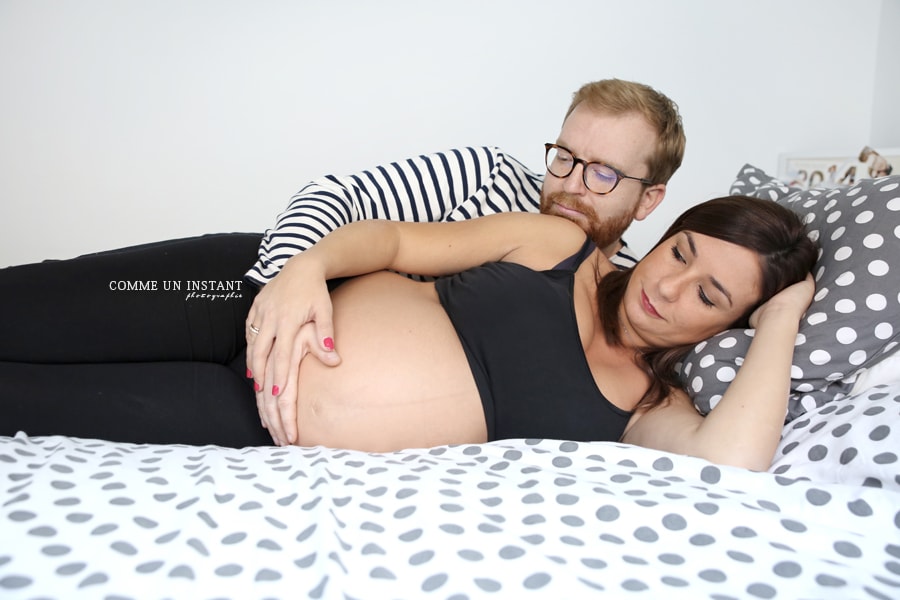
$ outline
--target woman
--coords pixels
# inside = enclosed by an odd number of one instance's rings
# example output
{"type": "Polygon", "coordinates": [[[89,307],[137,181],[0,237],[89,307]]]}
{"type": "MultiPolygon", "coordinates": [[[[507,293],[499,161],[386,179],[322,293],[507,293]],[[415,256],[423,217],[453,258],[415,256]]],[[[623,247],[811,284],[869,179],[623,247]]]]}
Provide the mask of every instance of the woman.
{"type": "MultiPolygon", "coordinates": [[[[258,394],[260,416],[276,440],[378,451],[452,443],[474,443],[509,437],[558,437],[566,439],[615,440],[704,457],[716,462],[766,470],[777,446],[787,402],[792,352],[800,318],[815,291],[809,274],[818,253],[797,216],[774,202],[731,196],[700,204],[681,215],[654,249],[632,271],[618,272],[569,220],[539,215],[507,214],[448,224],[405,224],[376,221],[357,223],[332,233],[311,249],[288,262],[307,323],[300,338],[316,358],[305,358],[275,405],[258,394]],[[706,420],[696,413],[677,379],[674,367],[692,345],[724,329],[748,323],[758,330],[741,371],[714,412],[706,420]],[[446,277],[432,283],[411,281],[384,269],[446,277]],[[341,285],[329,300],[326,279],[367,274],[341,285]],[[508,311],[510,296],[520,299],[521,310],[508,311]]],[[[265,290],[248,315],[248,372],[265,373],[276,324],[265,321],[265,290]]]]}

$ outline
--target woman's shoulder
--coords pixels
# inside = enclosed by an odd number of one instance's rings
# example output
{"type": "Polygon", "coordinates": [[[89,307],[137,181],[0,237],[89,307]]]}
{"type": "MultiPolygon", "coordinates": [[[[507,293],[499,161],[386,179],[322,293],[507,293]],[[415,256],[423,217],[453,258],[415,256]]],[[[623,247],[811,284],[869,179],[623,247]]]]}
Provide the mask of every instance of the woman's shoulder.
{"type": "Polygon", "coordinates": [[[519,229],[522,231],[521,242],[504,257],[502,261],[519,263],[534,269],[550,269],[583,250],[586,240],[586,234],[578,225],[561,217],[532,213],[514,212],[483,217],[497,220],[499,226],[519,229]]]}

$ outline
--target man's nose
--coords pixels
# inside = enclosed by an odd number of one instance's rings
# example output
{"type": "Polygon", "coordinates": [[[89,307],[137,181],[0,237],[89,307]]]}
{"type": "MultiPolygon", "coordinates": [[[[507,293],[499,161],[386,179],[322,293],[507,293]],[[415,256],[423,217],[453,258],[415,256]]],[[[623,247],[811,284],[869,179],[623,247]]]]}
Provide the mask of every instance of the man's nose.
{"type": "Polygon", "coordinates": [[[584,184],[583,172],[584,166],[582,163],[576,163],[573,170],[563,181],[563,188],[565,192],[575,195],[585,194],[586,188],[584,184]]]}

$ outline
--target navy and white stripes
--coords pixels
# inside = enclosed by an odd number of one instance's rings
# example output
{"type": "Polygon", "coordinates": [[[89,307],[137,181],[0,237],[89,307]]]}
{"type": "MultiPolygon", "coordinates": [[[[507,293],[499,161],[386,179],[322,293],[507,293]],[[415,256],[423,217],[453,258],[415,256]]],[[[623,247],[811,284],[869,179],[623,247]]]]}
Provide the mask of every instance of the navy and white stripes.
{"type": "MultiPolygon", "coordinates": [[[[260,245],[258,261],[245,276],[261,286],[272,279],[291,256],[312,246],[329,232],[344,224],[361,219],[386,219],[404,221],[454,221],[512,210],[538,212],[542,177],[496,147],[468,147],[413,158],[342,177],[329,175],[310,182],[292,198],[287,209],[278,217],[274,228],[267,230],[260,245]]],[[[634,262],[627,251],[623,256],[628,267],[634,262]]]]}

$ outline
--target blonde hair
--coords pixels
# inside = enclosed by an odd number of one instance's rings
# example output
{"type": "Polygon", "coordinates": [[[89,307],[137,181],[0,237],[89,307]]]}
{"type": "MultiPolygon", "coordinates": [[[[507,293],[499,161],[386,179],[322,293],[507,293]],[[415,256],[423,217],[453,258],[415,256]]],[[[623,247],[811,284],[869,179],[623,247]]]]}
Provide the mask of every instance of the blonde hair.
{"type": "Polygon", "coordinates": [[[648,160],[649,173],[646,178],[656,183],[666,183],[682,163],[686,141],[681,118],[676,104],[665,95],[644,84],[616,79],[607,79],[588,83],[575,92],[572,102],[566,114],[566,119],[578,104],[585,103],[591,110],[611,115],[619,115],[634,113],[641,115],[656,131],[658,135],[657,145],[648,160]]]}

